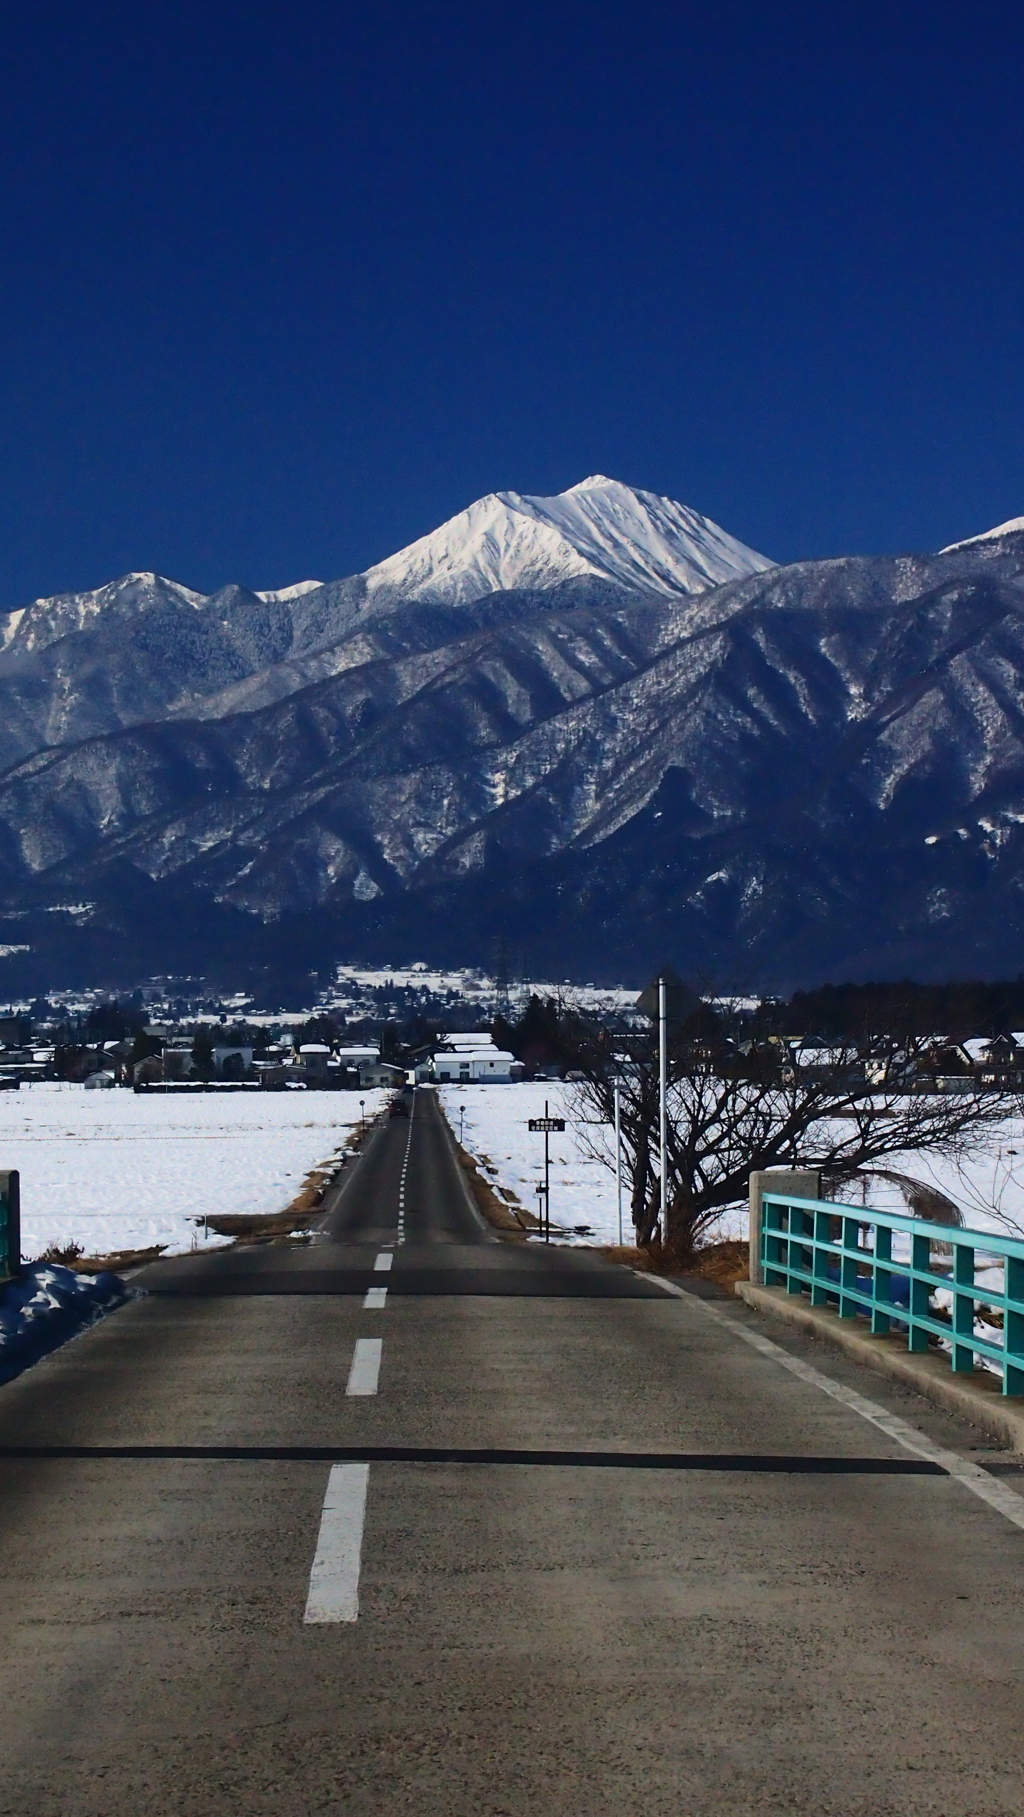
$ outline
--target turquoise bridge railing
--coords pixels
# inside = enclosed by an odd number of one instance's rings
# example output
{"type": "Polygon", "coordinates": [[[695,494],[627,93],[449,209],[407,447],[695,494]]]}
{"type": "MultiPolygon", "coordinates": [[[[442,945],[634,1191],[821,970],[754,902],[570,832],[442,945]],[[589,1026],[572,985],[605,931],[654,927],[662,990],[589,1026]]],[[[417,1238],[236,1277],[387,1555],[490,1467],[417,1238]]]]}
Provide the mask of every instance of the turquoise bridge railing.
{"type": "Polygon", "coordinates": [[[790,1294],[809,1294],[812,1305],[837,1309],[841,1318],[868,1318],[873,1333],[905,1332],[910,1352],[925,1352],[934,1338],[950,1344],[953,1372],[973,1372],[976,1358],[1001,1373],[1003,1394],[1024,1395],[1024,1241],[844,1204],[765,1192],[762,1199],[761,1259],[765,1284],[785,1287],[790,1294]],[[948,1313],[932,1299],[937,1293],[952,1299],[948,1313]]]}

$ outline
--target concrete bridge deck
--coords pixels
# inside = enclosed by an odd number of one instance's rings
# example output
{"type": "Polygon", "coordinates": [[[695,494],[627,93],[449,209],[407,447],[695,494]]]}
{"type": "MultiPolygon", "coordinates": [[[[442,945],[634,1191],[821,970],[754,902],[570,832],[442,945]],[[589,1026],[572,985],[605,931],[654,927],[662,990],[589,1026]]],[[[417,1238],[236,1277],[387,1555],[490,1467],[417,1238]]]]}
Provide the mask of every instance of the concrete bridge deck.
{"type": "Polygon", "coordinates": [[[586,1257],[497,1242],[471,1208],[432,1094],[419,1091],[413,1120],[384,1124],[332,1203],[321,1239],[308,1247],[192,1256],[148,1271],[149,1294],[0,1391],[0,1549],[4,1577],[0,1810],[24,1817],[417,1812],[418,1817],[772,1812],[1017,1817],[1024,1764],[1022,1584],[1024,1501],[1013,1489],[1015,1464],[964,1423],[740,1306],[671,1293],[586,1257]]]}

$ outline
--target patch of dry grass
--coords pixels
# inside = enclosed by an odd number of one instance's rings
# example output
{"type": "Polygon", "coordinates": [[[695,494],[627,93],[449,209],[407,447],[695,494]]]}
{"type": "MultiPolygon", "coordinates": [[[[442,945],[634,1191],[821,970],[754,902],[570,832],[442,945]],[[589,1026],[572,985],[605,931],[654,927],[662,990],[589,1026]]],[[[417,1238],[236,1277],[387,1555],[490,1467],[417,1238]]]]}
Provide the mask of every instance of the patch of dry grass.
{"type": "Polygon", "coordinates": [[[97,1256],[89,1256],[84,1253],[81,1246],[74,1242],[63,1244],[53,1241],[37,1260],[41,1262],[56,1262],[79,1273],[92,1274],[108,1271],[119,1273],[127,1269],[141,1267],[158,1259],[166,1250],[167,1244],[149,1246],[145,1248],[124,1250],[97,1256]]]}
{"type": "Polygon", "coordinates": [[[731,1291],[737,1281],[749,1279],[749,1243],[746,1239],[725,1241],[709,1245],[697,1251],[691,1267],[687,1271],[717,1284],[731,1291]]]}
{"type": "Polygon", "coordinates": [[[617,1264],[648,1272],[657,1272],[650,1252],[634,1246],[624,1245],[603,1245],[598,1247],[597,1251],[604,1259],[617,1264]]]}
{"type": "Polygon", "coordinates": [[[638,1270],[669,1276],[684,1274],[696,1275],[730,1291],[737,1281],[749,1278],[749,1247],[746,1241],[731,1240],[705,1246],[697,1250],[685,1264],[670,1255],[666,1256],[659,1246],[652,1246],[649,1250],[628,1246],[604,1246],[598,1251],[606,1260],[638,1270]]]}

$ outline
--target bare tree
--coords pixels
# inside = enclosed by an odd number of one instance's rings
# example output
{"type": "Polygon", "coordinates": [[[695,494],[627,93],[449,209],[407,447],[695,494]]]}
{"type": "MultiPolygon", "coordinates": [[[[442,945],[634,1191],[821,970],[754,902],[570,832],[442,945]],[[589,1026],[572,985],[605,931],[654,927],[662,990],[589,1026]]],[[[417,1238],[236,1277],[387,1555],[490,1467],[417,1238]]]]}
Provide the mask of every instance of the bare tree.
{"type": "Polygon", "coordinates": [[[656,1037],[652,1033],[610,1029],[575,1013],[565,1027],[576,1082],[575,1107],[582,1141],[594,1157],[614,1167],[606,1137],[613,1115],[615,1078],[619,1078],[622,1140],[637,1244],[662,1247],[684,1262],[724,1207],[746,1198],[750,1171],[796,1165],[822,1171],[835,1187],[872,1163],[909,1151],[962,1159],[984,1144],[990,1127],[1019,1106],[1016,1096],[998,1089],[949,1093],[921,1089],[918,1072],[930,1045],[922,1039],[906,1039],[867,1059],[854,1043],[795,1060],[783,1044],[772,1042],[742,1052],[720,1034],[683,1029],[670,1043],[668,1074],[667,1231],[660,1228],[660,1181],[658,1175],[659,1075],[656,1037]]]}

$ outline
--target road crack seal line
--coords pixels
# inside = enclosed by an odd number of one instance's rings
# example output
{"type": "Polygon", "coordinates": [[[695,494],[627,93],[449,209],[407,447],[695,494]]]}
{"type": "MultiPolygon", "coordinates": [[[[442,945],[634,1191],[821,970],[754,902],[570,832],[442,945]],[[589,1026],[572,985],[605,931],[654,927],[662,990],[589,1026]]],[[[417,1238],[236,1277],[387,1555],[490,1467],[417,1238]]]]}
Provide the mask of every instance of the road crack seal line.
{"type": "Polygon", "coordinates": [[[41,1461],[157,1461],[403,1464],[653,1470],[752,1473],[942,1476],[949,1474],[944,1467],[929,1460],[851,1456],[820,1456],[793,1454],[692,1453],[540,1450],[390,1445],[364,1446],[128,1446],[84,1447],[68,1446],[0,1447],[0,1460],[41,1461]]]}

